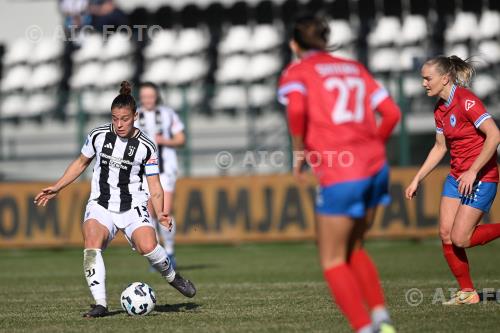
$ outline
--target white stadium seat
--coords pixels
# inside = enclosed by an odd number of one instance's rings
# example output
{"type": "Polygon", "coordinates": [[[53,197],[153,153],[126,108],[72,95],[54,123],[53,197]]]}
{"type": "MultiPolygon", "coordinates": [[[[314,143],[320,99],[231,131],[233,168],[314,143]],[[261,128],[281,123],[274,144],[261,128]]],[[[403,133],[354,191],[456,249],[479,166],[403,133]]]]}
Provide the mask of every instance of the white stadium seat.
{"type": "Polygon", "coordinates": [[[106,90],[100,94],[95,105],[94,109],[87,110],[87,112],[93,113],[96,114],[103,114],[110,113],[111,107],[111,105],[114,99],[118,96],[119,92],[118,86],[117,88],[106,90]]]}
{"type": "Polygon", "coordinates": [[[330,35],[328,43],[329,45],[340,46],[350,44],[357,38],[352,28],[350,23],[346,20],[331,20],[329,23],[330,31],[330,35]]]}
{"type": "MultiPolygon", "coordinates": [[[[97,91],[90,90],[86,90],[81,92],[81,105],[84,111],[88,113],[96,113],[96,112],[99,108],[100,93],[97,91]]],[[[111,102],[109,102],[109,106],[108,107],[110,111],[111,102]]],[[[118,94],[117,92],[116,95],[118,94]]]]}
{"type": "Polygon", "coordinates": [[[249,104],[253,107],[264,107],[269,105],[274,102],[276,97],[275,86],[260,84],[250,86],[249,95],[249,104]]]}
{"type": "Polygon", "coordinates": [[[445,47],[445,55],[449,56],[454,55],[455,55],[461,58],[461,59],[465,59],[469,57],[470,53],[468,48],[466,44],[457,44],[453,45],[449,45],[445,47]]]}
{"type": "Polygon", "coordinates": [[[195,54],[201,52],[207,48],[209,38],[203,31],[199,29],[190,28],[188,29],[184,29],[180,31],[176,40],[175,45],[172,51],[175,56],[180,57],[195,54]]]}
{"type": "Polygon", "coordinates": [[[369,57],[369,66],[372,71],[377,72],[390,72],[399,71],[400,57],[398,50],[390,47],[385,47],[387,48],[375,49],[369,57]]]}
{"type": "Polygon", "coordinates": [[[172,75],[175,69],[175,61],[170,58],[163,58],[154,61],[148,65],[146,70],[142,76],[142,81],[150,81],[155,83],[160,84],[170,83],[172,79],[172,75]]]}
{"type": "Polygon", "coordinates": [[[381,17],[378,21],[373,31],[369,33],[368,38],[368,44],[375,47],[382,46],[393,43],[397,42],[400,36],[401,26],[399,19],[395,17],[381,17]]]}
{"type": "Polygon", "coordinates": [[[101,59],[106,60],[115,59],[124,57],[128,56],[132,53],[133,49],[131,38],[131,34],[119,33],[113,33],[108,39],[104,45],[104,48],[102,54],[101,59]]]}
{"type": "Polygon", "coordinates": [[[25,96],[12,94],[13,95],[8,95],[3,98],[0,111],[1,118],[17,117],[18,116],[22,117],[26,111],[26,100],[25,96]]]}
{"type": "Polygon", "coordinates": [[[500,37],[500,13],[495,11],[484,11],[481,16],[479,22],[479,38],[482,39],[496,38],[500,37]]]}
{"type": "Polygon", "coordinates": [[[205,76],[208,70],[208,66],[205,59],[201,57],[197,56],[192,56],[190,57],[185,57],[179,60],[176,65],[171,81],[174,84],[184,84],[192,82],[200,79],[205,76]]]}
{"type": "Polygon", "coordinates": [[[268,24],[264,24],[255,26],[249,43],[250,51],[255,53],[264,51],[272,49],[280,46],[283,40],[281,36],[283,35],[276,26],[268,24]]]}
{"type": "Polygon", "coordinates": [[[399,43],[403,45],[413,44],[427,39],[428,31],[426,19],[422,16],[418,15],[408,15],[403,19],[403,23],[401,29],[401,35],[399,43]]]}
{"type": "Polygon", "coordinates": [[[427,55],[425,51],[422,47],[414,46],[409,46],[403,48],[400,53],[400,69],[409,71],[412,70],[416,70],[415,65],[418,64],[418,61],[424,61],[427,55]]]}
{"type": "Polygon", "coordinates": [[[221,41],[219,45],[219,51],[221,55],[227,55],[232,53],[243,52],[247,52],[251,38],[251,33],[250,28],[246,26],[239,26],[231,26],[228,30],[226,35],[221,41]]]}
{"type": "Polygon", "coordinates": [[[478,50],[479,56],[486,60],[488,63],[492,64],[496,64],[500,63],[500,45],[498,41],[494,40],[488,40],[481,42],[478,46],[478,50]]]}
{"type": "Polygon", "coordinates": [[[1,90],[5,92],[8,91],[24,88],[27,83],[28,85],[32,73],[30,67],[21,65],[19,65],[9,69],[7,73],[4,76],[2,80],[1,90]]]}
{"type": "Polygon", "coordinates": [[[217,83],[224,83],[238,81],[244,81],[248,77],[250,60],[248,56],[239,54],[233,55],[221,60],[219,64],[219,67],[215,75],[217,83]]]}
{"type": "Polygon", "coordinates": [[[175,43],[176,38],[175,33],[171,30],[161,30],[156,33],[152,38],[151,43],[145,48],[144,53],[146,59],[151,59],[166,56],[172,55],[174,53],[175,43]]]}
{"type": "Polygon", "coordinates": [[[102,77],[102,73],[103,67],[101,63],[93,61],[95,62],[89,62],[84,64],[80,66],[72,76],[70,80],[70,86],[74,89],[78,89],[85,88],[91,86],[96,86],[102,77]]]}
{"type": "Polygon", "coordinates": [[[32,51],[34,47],[34,44],[30,42],[25,38],[15,40],[11,45],[7,45],[7,51],[3,58],[3,62],[4,66],[11,66],[20,63],[28,62],[32,54],[32,51]]]}
{"type": "Polygon", "coordinates": [[[424,88],[422,86],[422,79],[416,76],[405,76],[403,82],[403,90],[404,94],[406,97],[410,97],[423,96],[424,92],[424,88]]]}
{"type": "Polygon", "coordinates": [[[255,81],[267,78],[278,73],[281,68],[281,61],[279,55],[269,54],[258,54],[251,57],[248,70],[248,81],[255,81]]]}
{"type": "Polygon", "coordinates": [[[32,116],[36,116],[48,111],[50,111],[56,107],[57,98],[56,94],[38,93],[30,96],[26,103],[26,107],[27,115],[32,116]]]}
{"type": "Polygon", "coordinates": [[[101,55],[103,51],[103,41],[101,35],[97,34],[88,34],[82,39],[82,43],[81,48],[73,53],[73,60],[76,64],[92,60],[100,59],[101,55]]]}
{"type": "Polygon", "coordinates": [[[500,92],[500,90],[498,86],[498,82],[496,78],[490,75],[486,74],[478,74],[473,81],[473,87],[472,85],[473,90],[477,95],[480,99],[487,97],[492,94],[500,92]]]}
{"type": "Polygon", "coordinates": [[[100,86],[106,87],[111,86],[115,86],[119,87],[120,83],[124,80],[130,80],[134,73],[134,65],[128,61],[124,60],[117,60],[109,63],[105,66],[100,77],[100,81],[96,82],[100,86]]]}
{"type": "Polygon", "coordinates": [[[29,58],[29,62],[33,64],[54,60],[59,58],[63,55],[64,47],[63,42],[57,39],[53,38],[46,38],[42,39],[36,43],[32,56],[29,58]]]}
{"type": "Polygon", "coordinates": [[[43,64],[45,65],[40,65],[34,68],[30,79],[27,85],[31,90],[44,88],[48,87],[52,87],[56,85],[60,82],[62,74],[60,66],[53,64],[43,64]]]}
{"type": "Polygon", "coordinates": [[[454,43],[461,42],[465,41],[469,39],[474,39],[478,32],[478,25],[476,16],[472,13],[468,12],[458,12],[453,23],[445,29],[445,41],[449,43],[454,43]]]}
{"type": "Polygon", "coordinates": [[[246,89],[242,86],[230,85],[232,86],[219,86],[217,90],[214,98],[212,101],[212,107],[215,109],[243,109],[247,107],[247,94],[246,89]]]}

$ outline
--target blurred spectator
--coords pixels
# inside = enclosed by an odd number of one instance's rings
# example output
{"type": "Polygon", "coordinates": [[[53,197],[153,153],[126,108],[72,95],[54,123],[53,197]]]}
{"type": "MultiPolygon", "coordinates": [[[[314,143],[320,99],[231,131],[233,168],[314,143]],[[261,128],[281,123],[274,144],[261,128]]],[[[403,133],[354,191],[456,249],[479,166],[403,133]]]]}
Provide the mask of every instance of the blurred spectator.
{"type": "Polygon", "coordinates": [[[127,24],[127,16],[122,10],[118,8],[113,0],[89,0],[89,10],[92,17],[92,24],[95,29],[99,31],[103,31],[105,26],[113,26],[105,28],[107,31],[114,30],[119,26],[127,24]]]}
{"type": "Polygon", "coordinates": [[[59,11],[63,14],[64,18],[64,26],[66,32],[71,31],[76,31],[83,26],[91,24],[91,17],[88,10],[89,8],[89,0],[59,0],[59,11]]]}

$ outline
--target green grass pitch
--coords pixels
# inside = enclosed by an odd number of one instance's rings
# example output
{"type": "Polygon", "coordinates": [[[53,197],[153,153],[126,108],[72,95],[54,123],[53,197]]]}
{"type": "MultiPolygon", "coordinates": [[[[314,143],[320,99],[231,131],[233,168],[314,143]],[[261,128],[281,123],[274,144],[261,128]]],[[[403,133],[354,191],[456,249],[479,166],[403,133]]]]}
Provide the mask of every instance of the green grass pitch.
{"type": "MultiPolygon", "coordinates": [[[[0,250],[0,332],[90,332],[349,332],[349,326],[331,301],[319,267],[315,245],[311,242],[299,243],[245,244],[235,246],[227,245],[182,245],[177,247],[177,259],[180,272],[195,282],[199,292],[194,299],[185,299],[156,274],[149,272],[146,260],[128,248],[112,247],[105,251],[104,258],[107,268],[107,295],[112,316],[96,319],[85,319],[80,316],[88,309],[91,299],[83,274],[81,249],[47,250],[0,250]],[[147,317],[128,317],[119,306],[119,295],[129,282],[144,281],[155,289],[158,300],[156,309],[147,317]]],[[[378,265],[389,307],[398,332],[498,332],[500,304],[493,299],[474,306],[444,307],[435,301],[441,301],[439,289],[448,297],[448,288],[457,287],[442,257],[440,243],[436,240],[420,242],[398,241],[369,241],[366,246],[378,265]],[[416,306],[409,305],[404,295],[412,288],[418,288],[423,294],[422,304],[416,306]]],[[[467,251],[477,289],[489,288],[500,289],[500,267],[497,254],[500,250],[500,241],[467,251]]],[[[410,300],[417,301],[419,294],[414,294],[410,300]]]]}

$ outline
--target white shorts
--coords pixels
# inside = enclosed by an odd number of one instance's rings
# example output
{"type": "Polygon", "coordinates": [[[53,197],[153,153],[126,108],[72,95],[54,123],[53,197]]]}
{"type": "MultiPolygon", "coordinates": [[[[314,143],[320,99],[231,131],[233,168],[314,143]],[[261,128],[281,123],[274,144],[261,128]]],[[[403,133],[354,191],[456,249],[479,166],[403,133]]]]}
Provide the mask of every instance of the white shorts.
{"type": "Polygon", "coordinates": [[[141,205],[136,206],[127,211],[118,213],[110,211],[100,205],[95,201],[89,201],[86,207],[84,223],[90,219],[94,219],[107,228],[109,232],[109,236],[104,248],[113,240],[119,229],[124,233],[126,238],[133,248],[132,234],[138,227],[146,226],[155,229],[155,227],[151,220],[147,207],[147,201],[141,205]]]}
{"type": "MultiPolygon", "coordinates": [[[[177,176],[175,172],[169,172],[167,173],[162,173],[159,175],[160,181],[161,184],[164,192],[174,192],[177,176]]],[[[147,193],[149,193],[149,189],[146,177],[144,177],[143,186],[143,187],[147,193]]]]}

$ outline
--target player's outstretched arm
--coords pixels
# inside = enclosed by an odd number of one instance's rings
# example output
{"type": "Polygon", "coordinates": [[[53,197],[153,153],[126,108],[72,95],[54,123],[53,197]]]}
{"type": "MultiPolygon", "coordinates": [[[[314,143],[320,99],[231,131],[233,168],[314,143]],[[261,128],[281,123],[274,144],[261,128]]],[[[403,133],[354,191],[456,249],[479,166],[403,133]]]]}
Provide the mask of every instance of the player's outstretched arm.
{"type": "Polygon", "coordinates": [[[78,178],[88,166],[93,159],[80,154],[81,155],[70,164],[61,178],[53,185],[43,189],[34,199],[34,203],[39,206],[46,206],[48,201],[56,196],[58,192],[78,178]]]}
{"type": "Polygon", "coordinates": [[[444,157],[447,151],[446,141],[444,135],[440,133],[436,133],[436,140],[435,144],[429,153],[424,163],[419,170],[409,186],[405,189],[405,197],[408,199],[412,199],[416,194],[416,192],[420,183],[439,163],[444,157]]]}

